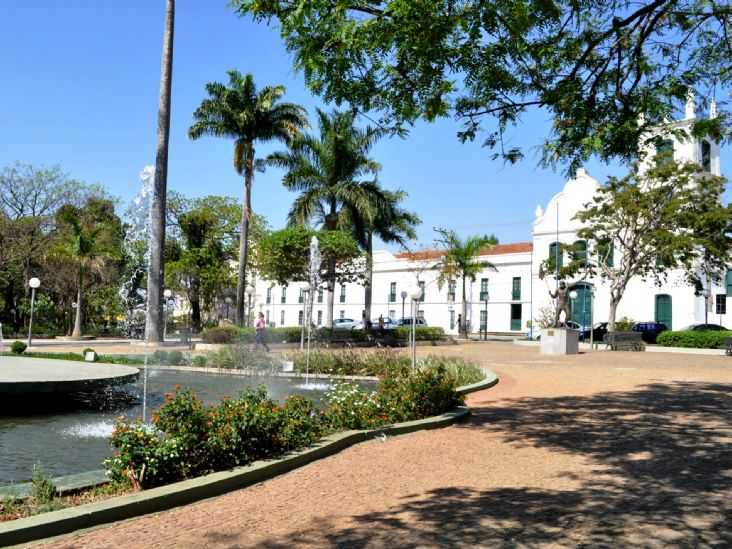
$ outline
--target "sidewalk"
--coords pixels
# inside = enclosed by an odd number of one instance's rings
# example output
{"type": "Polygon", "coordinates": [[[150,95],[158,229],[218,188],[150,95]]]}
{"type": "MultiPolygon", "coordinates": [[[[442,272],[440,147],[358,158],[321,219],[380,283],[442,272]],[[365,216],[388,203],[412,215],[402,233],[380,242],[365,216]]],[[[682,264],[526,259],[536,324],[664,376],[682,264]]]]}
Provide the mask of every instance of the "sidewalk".
{"type": "Polygon", "coordinates": [[[46,547],[255,547],[277,549],[296,547],[427,547],[708,546],[732,544],[728,520],[732,513],[732,364],[729,357],[588,351],[569,357],[546,357],[535,348],[492,342],[443,348],[418,348],[420,354],[458,354],[478,360],[500,374],[500,385],[468,398],[474,413],[468,422],[449,428],[361,444],[263,484],[165,513],[118,524],[54,542],[46,547]]]}

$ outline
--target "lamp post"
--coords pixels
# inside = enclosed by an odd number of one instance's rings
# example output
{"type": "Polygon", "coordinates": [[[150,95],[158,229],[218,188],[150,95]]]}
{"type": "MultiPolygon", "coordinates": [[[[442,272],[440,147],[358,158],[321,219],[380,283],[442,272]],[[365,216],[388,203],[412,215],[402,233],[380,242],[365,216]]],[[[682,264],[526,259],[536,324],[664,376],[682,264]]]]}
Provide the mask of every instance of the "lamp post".
{"type": "Polygon", "coordinates": [[[422,289],[418,284],[409,289],[408,295],[411,299],[411,333],[412,355],[412,370],[416,370],[416,304],[422,295],[422,289]]]}
{"type": "Polygon", "coordinates": [[[163,338],[163,344],[166,338],[167,332],[167,317],[169,305],[172,296],[172,292],[169,288],[163,291],[164,299],[164,315],[163,338]]]}
{"type": "Polygon", "coordinates": [[[30,347],[32,342],[32,326],[34,309],[35,291],[40,285],[40,279],[34,277],[29,280],[29,286],[32,292],[31,299],[31,307],[29,323],[28,342],[28,347],[30,347]]]}
{"type": "Polygon", "coordinates": [[[301,344],[300,349],[303,350],[304,348],[305,334],[305,325],[307,321],[308,315],[309,294],[311,287],[309,282],[306,281],[301,283],[300,287],[304,295],[303,300],[304,307],[303,308],[303,317],[301,325],[301,344]]]}
{"type": "Polygon", "coordinates": [[[570,299],[570,317],[567,321],[567,326],[571,320],[574,313],[574,309],[575,301],[578,297],[578,293],[574,290],[572,290],[569,295],[570,299]]]}
{"type": "Polygon", "coordinates": [[[400,294],[400,295],[402,299],[402,313],[401,318],[404,319],[405,300],[408,295],[408,292],[406,291],[402,291],[400,294]]]}
{"type": "Polygon", "coordinates": [[[226,308],[226,316],[227,324],[229,321],[229,309],[232,302],[232,298],[228,296],[225,298],[226,308]]]}
{"type": "Polygon", "coordinates": [[[246,288],[245,292],[247,295],[247,319],[246,324],[247,326],[251,325],[251,312],[252,303],[251,305],[252,295],[254,292],[254,288],[250,285],[246,288]]]}

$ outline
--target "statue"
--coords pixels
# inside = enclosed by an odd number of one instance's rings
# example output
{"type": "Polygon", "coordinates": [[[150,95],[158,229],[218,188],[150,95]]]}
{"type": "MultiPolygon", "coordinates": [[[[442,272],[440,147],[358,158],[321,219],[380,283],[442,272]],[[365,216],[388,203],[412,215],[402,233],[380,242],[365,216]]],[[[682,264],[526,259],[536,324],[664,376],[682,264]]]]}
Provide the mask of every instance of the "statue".
{"type": "Polygon", "coordinates": [[[550,296],[557,299],[556,309],[553,327],[560,327],[559,320],[561,312],[564,311],[565,316],[564,321],[564,325],[566,325],[570,318],[569,305],[569,295],[570,289],[564,281],[560,281],[557,290],[554,292],[549,292],[550,296]]]}

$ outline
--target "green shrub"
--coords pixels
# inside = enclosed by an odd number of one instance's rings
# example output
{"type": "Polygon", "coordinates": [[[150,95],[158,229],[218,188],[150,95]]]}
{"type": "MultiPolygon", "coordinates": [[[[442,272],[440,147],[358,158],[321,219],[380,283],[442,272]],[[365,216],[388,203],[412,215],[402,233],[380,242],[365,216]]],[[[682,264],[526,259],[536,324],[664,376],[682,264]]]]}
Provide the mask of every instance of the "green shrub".
{"type": "Polygon", "coordinates": [[[247,347],[239,346],[232,346],[219,349],[207,355],[206,362],[209,367],[224,369],[244,369],[260,371],[269,371],[279,366],[279,362],[275,362],[271,355],[264,353],[250,351],[247,347]]]}
{"type": "Polygon", "coordinates": [[[30,495],[38,506],[50,503],[53,499],[55,494],[56,488],[50,476],[46,474],[40,462],[37,462],[33,467],[32,484],[31,483],[30,495]]]}
{"type": "Polygon", "coordinates": [[[24,353],[27,348],[27,346],[24,342],[16,340],[10,345],[10,349],[13,354],[15,354],[19,355],[24,353]]]}
{"type": "Polygon", "coordinates": [[[154,351],[153,356],[152,354],[153,363],[163,365],[167,364],[169,359],[169,353],[165,350],[159,349],[154,351]]]}
{"type": "MultiPolygon", "coordinates": [[[[418,341],[439,341],[445,339],[444,329],[440,327],[433,327],[417,326],[415,332],[415,339],[418,341]]],[[[401,326],[394,329],[398,338],[404,341],[408,341],[410,337],[411,328],[406,326],[401,326]]]]}
{"type": "Polygon", "coordinates": [[[179,350],[173,350],[169,352],[167,359],[169,365],[180,365],[183,361],[183,353],[179,350]]]}
{"type": "Polygon", "coordinates": [[[90,352],[94,352],[96,351],[92,348],[86,347],[88,348],[83,349],[82,354],[82,355],[86,355],[86,353],[90,352]]]}
{"type": "Polygon", "coordinates": [[[270,458],[315,442],[323,433],[315,403],[298,396],[287,398],[282,405],[268,396],[264,388],[242,392],[237,399],[224,399],[216,406],[204,406],[189,389],[183,390],[177,387],[173,394],[166,394],[166,402],[153,414],[154,430],[139,422],[118,421],[110,439],[111,445],[117,449],[115,456],[103,462],[109,476],[117,481],[128,477],[136,487],[151,487],[226,469],[261,459],[270,458]]]}
{"type": "Polygon", "coordinates": [[[198,356],[194,356],[192,360],[192,364],[197,367],[201,367],[202,368],[207,366],[207,360],[205,356],[201,355],[196,355],[198,356]]]}
{"type": "Polygon", "coordinates": [[[203,330],[201,334],[202,341],[205,343],[218,344],[230,344],[236,342],[240,329],[233,326],[222,326],[220,327],[214,327],[203,330]]]}
{"type": "Polygon", "coordinates": [[[732,336],[732,331],[667,331],[659,333],[657,339],[657,343],[662,346],[671,347],[698,348],[712,349],[723,346],[726,338],[732,336]]]}
{"type": "Polygon", "coordinates": [[[615,331],[631,331],[633,326],[637,322],[625,316],[615,321],[615,331]]]}

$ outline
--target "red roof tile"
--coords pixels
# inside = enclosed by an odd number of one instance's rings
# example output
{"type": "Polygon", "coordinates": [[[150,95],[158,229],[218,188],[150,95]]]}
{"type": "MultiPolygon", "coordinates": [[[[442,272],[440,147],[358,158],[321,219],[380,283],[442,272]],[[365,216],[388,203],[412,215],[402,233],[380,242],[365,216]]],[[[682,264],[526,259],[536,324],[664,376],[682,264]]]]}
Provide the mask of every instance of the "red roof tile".
{"type": "MultiPolygon", "coordinates": [[[[530,252],[533,246],[531,242],[521,242],[523,243],[502,244],[498,244],[484,251],[481,255],[499,255],[506,254],[530,252]]],[[[420,260],[437,259],[445,255],[445,250],[426,250],[411,253],[405,252],[394,254],[397,259],[407,259],[411,256],[413,259],[420,260]]]]}

